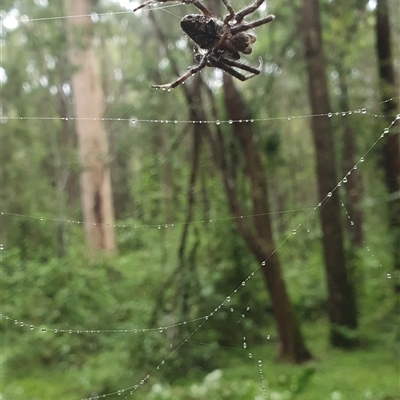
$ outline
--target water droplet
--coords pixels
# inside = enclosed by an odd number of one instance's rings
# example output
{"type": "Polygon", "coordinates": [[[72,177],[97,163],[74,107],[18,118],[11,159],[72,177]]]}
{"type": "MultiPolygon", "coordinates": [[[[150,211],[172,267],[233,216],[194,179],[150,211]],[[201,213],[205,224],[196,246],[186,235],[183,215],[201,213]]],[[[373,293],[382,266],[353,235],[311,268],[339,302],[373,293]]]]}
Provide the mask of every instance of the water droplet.
{"type": "Polygon", "coordinates": [[[244,281],[240,284],[243,286],[245,286],[246,282],[244,281]]]}
{"type": "Polygon", "coordinates": [[[264,261],[262,261],[261,265],[264,266],[266,265],[266,262],[264,261]]]}
{"type": "Polygon", "coordinates": [[[366,114],[366,108],[363,108],[362,110],[362,114],[366,114]]]}
{"type": "Polygon", "coordinates": [[[389,128],[385,128],[384,130],[384,134],[390,133],[389,132],[389,128]]]}
{"type": "Polygon", "coordinates": [[[231,297],[229,296],[227,296],[226,301],[229,302],[231,301],[231,297]]]}
{"type": "Polygon", "coordinates": [[[342,181],[343,183],[347,183],[347,179],[345,176],[342,181]]]}
{"type": "Polygon", "coordinates": [[[44,334],[47,330],[45,327],[42,327],[41,330],[44,334]]]}
{"type": "Polygon", "coordinates": [[[364,162],[365,161],[363,156],[362,158],[361,156],[360,161],[360,162],[364,162]]]}
{"type": "Polygon", "coordinates": [[[34,328],[34,326],[32,325],[30,325],[30,330],[33,330],[34,328]]]}
{"type": "Polygon", "coordinates": [[[322,203],[320,201],[318,204],[318,207],[321,207],[322,203]]]}
{"type": "Polygon", "coordinates": [[[262,360],[258,360],[258,365],[261,366],[262,366],[262,360]]]}
{"type": "Polygon", "coordinates": [[[177,124],[179,122],[176,120],[174,120],[174,124],[177,124]]]}
{"type": "Polygon", "coordinates": [[[388,273],[387,276],[388,279],[391,279],[392,275],[391,277],[391,274],[388,273]]]}
{"type": "Polygon", "coordinates": [[[247,347],[247,343],[245,342],[243,342],[243,348],[246,349],[247,347]]]}
{"type": "Polygon", "coordinates": [[[161,327],[159,327],[158,330],[161,334],[163,332],[163,328],[161,327]]]}
{"type": "Polygon", "coordinates": [[[70,334],[72,334],[73,331],[71,329],[67,332],[70,334]]]}
{"type": "Polygon", "coordinates": [[[293,236],[294,235],[296,234],[296,230],[295,228],[292,232],[293,236]]]}
{"type": "Polygon", "coordinates": [[[396,119],[399,120],[400,118],[400,114],[397,114],[396,119]]]}
{"type": "Polygon", "coordinates": [[[332,192],[328,192],[327,197],[332,197],[332,192]]]}
{"type": "Polygon", "coordinates": [[[55,329],[54,332],[57,333],[58,331],[58,329],[55,329]]]}
{"type": "Polygon", "coordinates": [[[231,124],[233,123],[233,120],[229,120],[228,123],[231,124]]]}
{"type": "Polygon", "coordinates": [[[267,340],[269,340],[270,339],[270,335],[267,335],[267,340]]]}
{"type": "Polygon", "coordinates": [[[216,123],[215,121],[216,125],[220,125],[221,121],[220,123],[220,120],[216,120],[216,123]]]}
{"type": "Polygon", "coordinates": [[[246,308],[246,311],[249,311],[250,309],[250,307],[248,305],[246,308]]]}
{"type": "Polygon", "coordinates": [[[288,115],[287,120],[290,121],[291,119],[290,115],[289,117],[288,115]]]}
{"type": "Polygon", "coordinates": [[[346,116],[346,112],[342,112],[342,116],[346,116]]]}
{"type": "Polygon", "coordinates": [[[333,114],[330,112],[329,114],[328,112],[328,117],[331,118],[333,114]]]}
{"type": "Polygon", "coordinates": [[[252,357],[252,353],[249,353],[248,355],[251,360],[252,357]]]}
{"type": "Polygon", "coordinates": [[[357,168],[357,165],[354,165],[353,170],[357,170],[358,166],[357,168]]]}
{"type": "Polygon", "coordinates": [[[235,310],[232,308],[230,308],[230,311],[233,312],[235,310]]]}

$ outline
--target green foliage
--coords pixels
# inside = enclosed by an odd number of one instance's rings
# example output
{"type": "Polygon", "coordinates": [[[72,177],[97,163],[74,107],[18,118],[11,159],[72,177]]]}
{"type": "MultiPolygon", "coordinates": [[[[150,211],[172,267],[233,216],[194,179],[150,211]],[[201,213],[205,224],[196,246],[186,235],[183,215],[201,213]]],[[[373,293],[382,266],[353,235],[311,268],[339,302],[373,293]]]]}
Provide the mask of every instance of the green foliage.
{"type": "MultiPolygon", "coordinates": [[[[313,152],[307,118],[287,118],[309,114],[301,43],[298,37],[298,2],[268,2],[268,11],[277,14],[277,20],[267,28],[259,28],[254,53],[244,58],[253,66],[262,55],[265,72],[259,77],[239,84],[255,118],[255,136],[265,162],[275,240],[294,309],[305,328],[305,338],[317,360],[306,366],[275,365],[274,361],[278,346],[270,302],[260,270],[242,287],[242,282],[258,267],[236,230],[219,176],[204,140],[196,186],[190,189],[196,198],[182,264],[178,256],[187,208],[188,177],[192,158],[190,136],[192,124],[183,123],[190,115],[182,89],[154,92],[149,85],[167,82],[176,77],[147,11],[135,15],[110,12],[121,11],[115,3],[103,1],[95,6],[101,20],[93,26],[105,93],[105,123],[110,143],[110,158],[117,225],[118,255],[112,258],[86,257],[79,199],[79,168],[73,126],[71,97],[67,89],[72,69],[67,64],[62,2],[27,2],[3,1],[0,8],[9,11],[13,7],[32,18],[56,18],[20,23],[15,30],[2,30],[2,65],[8,80],[1,84],[2,115],[11,117],[1,125],[2,213],[2,314],[12,319],[1,318],[3,384],[1,396],[20,400],[80,398],[111,393],[136,384],[151,371],[150,379],[137,389],[137,398],[157,399],[265,399],[257,359],[262,359],[267,399],[309,400],[331,399],[395,400],[399,398],[396,366],[399,350],[396,308],[388,251],[387,216],[382,205],[386,200],[377,146],[360,166],[364,184],[365,246],[357,250],[355,262],[360,328],[355,332],[363,347],[349,354],[327,348],[326,288],[317,211],[311,211],[319,201],[315,186],[313,152]],[[90,333],[86,330],[125,330],[129,332],[90,333]],[[213,313],[212,318],[180,324],[213,313]],[[174,328],[159,332],[158,327],[176,324],[174,328]],[[58,330],[79,330],[83,333],[54,332],[58,330]],[[243,336],[250,347],[243,349],[243,336]],[[157,119],[169,123],[152,123],[157,119]]],[[[342,2],[322,2],[324,37],[333,111],[341,111],[336,72],[339,67],[344,68],[354,108],[377,102],[373,33],[373,12],[342,2]],[[345,38],[356,20],[357,26],[350,41],[345,38]]],[[[168,39],[170,53],[183,73],[193,62],[190,46],[184,47],[178,18],[194,8],[179,5],[152,10],[168,39]]],[[[239,199],[246,214],[250,214],[247,171],[228,124],[221,124],[239,199]]],[[[381,123],[371,115],[355,114],[345,116],[354,130],[359,133],[358,156],[365,153],[380,134],[381,123]]],[[[202,74],[215,91],[219,115],[224,115],[218,77],[208,68],[202,74]]],[[[331,119],[338,136],[336,146],[341,147],[342,116],[331,119]]],[[[235,10],[249,1],[236,0],[235,10]]]]}

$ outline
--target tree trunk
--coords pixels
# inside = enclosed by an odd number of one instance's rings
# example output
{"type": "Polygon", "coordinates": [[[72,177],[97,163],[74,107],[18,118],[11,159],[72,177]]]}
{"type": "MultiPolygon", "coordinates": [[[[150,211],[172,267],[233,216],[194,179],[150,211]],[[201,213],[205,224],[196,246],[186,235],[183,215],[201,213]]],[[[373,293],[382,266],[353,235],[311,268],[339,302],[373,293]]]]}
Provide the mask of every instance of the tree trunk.
{"type": "MultiPolygon", "coordinates": [[[[233,133],[239,142],[245,162],[246,173],[250,182],[253,220],[254,236],[251,240],[260,243],[260,252],[253,253],[259,263],[265,265],[261,270],[271,298],[273,314],[276,322],[281,345],[278,359],[282,361],[301,363],[310,359],[311,355],[305,345],[301,331],[291,306],[290,301],[283,278],[278,257],[273,239],[270,216],[268,193],[268,188],[265,171],[253,134],[252,124],[244,123],[237,123],[232,126],[233,133]]],[[[241,119],[251,119],[250,113],[239,92],[235,87],[231,76],[224,74],[224,100],[229,118],[234,120],[241,119]]],[[[232,196],[233,192],[228,194],[232,196]]],[[[250,249],[255,247],[251,245],[250,249]]]]}
{"type": "MultiPolygon", "coordinates": [[[[349,280],[356,296],[356,300],[364,294],[364,282],[363,269],[360,262],[358,250],[364,245],[363,222],[363,215],[361,205],[363,192],[361,175],[358,169],[354,170],[352,169],[356,162],[356,151],[357,145],[355,132],[348,118],[345,118],[342,124],[342,176],[346,175],[349,171],[353,171],[347,177],[347,182],[344,186],[346,197],[345,204],[347,215],[345,224],[350,242],[350,247],[348,261],[349,280]]],[[[340,102],[340,110],[350,110],[349,92],[347,82],[345,69],[342,64],[344,56],[338,59],[337,69],[339,76],[339,85],[341,93],[340,102]]]]}
{"type": "MultiPolygon", "coordinates": [[[[274,310],[274,314],[281,346],[278,359],[282,361],[301,363],[310,359],[311,355],[304,343],[299,326],[294,316],[286,290],[273,243],[267,239],[272,238],[270,222],[266,228],[261,226],[263,222],[258,222],[260,231],[254,236],[241,218],[235,218],[238,230],[248,247],[260,264],[267,259],[268,266],[263,267],[263,275],[266,280],[274,310]]],[[[209,140],[215,161],[221,172],[225,191],[232,215],[237,216],[243,215],[241,211],[227,166],[222,145],[222,135],[217,125],[217,139],[214,138],[208,124],[201,124],[203,134],[209,140]]],[[[191,89],[190,84],[181,86],[191,110],[191,119],[203,121],[207,119],[200,93],[191,89]]],[[[159,39],[165,49],[172,68],[177,76],[179,73],[175,60],[169,53],[165,37],[152,13],[148,13],[153,21],[159,39]]],[[[261,213],[267,213],[269,208],[265,200],[265,207],[261,213]]],[[[257,168],[261,163],[261,158],[253,171],[257,173],[257,168]]],[[[256,183],[253,187],[253,194],[257,192],[256,183]]],[[[237,113],[232,119],[242,118],[237,113]]],[[[262,203],[262,198],[257,198],[256,203],[262,203]]],[[[214,97],[209,89],[208,91],[213,102],[214,97]]],[[[266,192],[262,195],[266,200],[267,194],[266,192]]],[[[252,157],[252,153],[245,153],[252,157]]]]}
{"type": "Polygon", "coordinates": [[[103,96],[100,73],[92,46],[92,39],[90,13],[91,0],[65,0],[66,15],[73,17],[67,19],[70,51],[69,52],[69,59],[75,71],[72,78],[73,95],[80,162],[82,168],[80,181],[81,187],[81,197],[87,246],[90,252],[101,250],[112,254],[116,249],[113,224],[114,218],[107,137],[101,119],[104,111],[103,96]]]}
{"type": "MultiPolygon", "coordinates": [[[[358,170],[352,170],[353,167],[357,162],[356,155],[356,151],[357,145],[355,132],[348,119],[345,119],[342,128],[342,173],[344,177],[352,169],[351,175],[347,176],[347,182],[344,187],[346,194],[346,208],[353,224],[347,223],[351,243],[354,248],[360,247],[364,244],[363,225],[363,217],[361,209],[362,191],[362,183],[361,176],[358,170]]],[[[340,104],[340,109],[345,110],[350,110],[349,94],[345,70],[342,65],[338,65],[337,68],[339,75],[339,84],[341,93],[340,104]]]]}
{"type": "MultiPolygon", "coordinates": [[[[384,139],[382,157],[385,174],[385,181],[389,194],[389,210],[391,234],[393,246],[392,252],[394,263],[394,269],[396,273],[395,289],[397,293],[400,293],[400,149],[399,126],[399,118],[384,139]]],[[[391,35],[387,0],[377,0],[376,40],[382,103],[382,108],[387,121],[390,125],[398,112],[397,95],[397,89],[391,51],[391,35]]]]}
{"type": "Polygon", "coordinates": [[[321,114],[327,114],[330,110],[323,52],[318,0],[303,0],[302,9],[302,31],[309,81],[309,95],[311,103],[312,113],[316,115],[311,120],[311,125],[316,153],[316,170],[318,185],[319,200],[327,199],[320,208],[320,218],[323,235],[323,246],[328,293],[328,312],[331,325],[330,330],[330,340],[332,345],[336,347],[349,348],[354,346],[357,342],[343,328],[355,329],[357,325],[357,318],[354,294],[348,279],[343,242],[343,236],[340,215],[340,202],[337,190],[333,191],[330,197],[326,196],[336,187],[337,181],[335,163],[333,137],[329,118],[317,116],[321,114]]]}

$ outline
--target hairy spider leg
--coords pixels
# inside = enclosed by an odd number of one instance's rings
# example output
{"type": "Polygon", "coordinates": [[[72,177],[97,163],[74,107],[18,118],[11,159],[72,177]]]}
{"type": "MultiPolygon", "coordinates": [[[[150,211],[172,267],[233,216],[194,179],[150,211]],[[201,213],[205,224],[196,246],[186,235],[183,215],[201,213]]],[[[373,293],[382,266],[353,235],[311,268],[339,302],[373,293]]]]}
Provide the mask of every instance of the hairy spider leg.
{"type": "Polygon", "coordinates": [[[212,15],[210,11],[202,4],[197,0],[150,0],[133,9],[133,13],[134,12],[147,6],[158,2],[159,3],[173,2],[177,2],[182,3],[186,5],[191,5],[191,4],[198,8],[203,14],[209,17],[213,16],[212,15]]]}
{"type": "Polygon", "coordinates": [[[161,85],[154,85],[150,86],[153,88],[160,89],[171,89],[176,87],[184,82],[190,77],[206,67],[208,60],[208,56],[210,53],[210,51],[203,55],[203,56],[199,64],[190,68],[187,73],[179,77],[179,78],[172,82],[167,84],[161,85]]]}
{"type": "MultiPolygon", "coordinates": [[[[210,65],[221,69],[230,74],[241,81],[245,81],[259,74],[260,74],[260,70],[245,64],[238,61],[229,59],[224,57],[220,57],[210,56],[209,59],[209,63],[210,65]],[[247,75],[244,75],[231,67],[235,67],[249,72],[251,73],[247,75]]],[[[259,64],[262,65],[262,63],[259,64]]]]}
{"type": "Polygon", "coordinates": [[[209,61],[211,66],[216,67],[223,70],[238,79],[242,81],[245,81],[250,78],[254,76],[255,75],[248,75],[246,76],[240,73],[222,61],[217,59],[217,58],[212,57],[209,61]]]}
{"type": "Polygon", "coordinates": [[[276,17],[272,14],[269,15],[263,18],[252,22],[236,25],[230,28],[231,32],[233,35],[238,33],[243,32],[268,23],[273,21],[276,17]]]}
{"type": "Polygon", "coordinates": [[[230,21],[235,18],[236,13],[235,12],[230,4],[227,0],[222,0],[223,3],[227,9],[229,13],[224,19],[223,21],[225,25],[227,25],[229,21],[230,21]]]}
{"type": "Polygon", "coordinates": [[[249,76],[251,77],[255,75],[259,75],[263,66],[262,58],[260,56],[259,60],[259,64],[257,68],[253,67],[242,62],[237,60],[233,60],[229,58],[223,56],[219,58],[222,59],[223,63],[228,65],[234,67],[244,70],[251,73],[253,75],[249,76]]]}
{"type": "Polygon", "coordinates": [[[241,23],[243,19],[245,16],[250,14],[257,10],[264,2],[266,0],[255,0],[252,4],[246,7],[242,10],[237,13],[236,12],[235,19],[238,22],[236,23],[241,23]]]}

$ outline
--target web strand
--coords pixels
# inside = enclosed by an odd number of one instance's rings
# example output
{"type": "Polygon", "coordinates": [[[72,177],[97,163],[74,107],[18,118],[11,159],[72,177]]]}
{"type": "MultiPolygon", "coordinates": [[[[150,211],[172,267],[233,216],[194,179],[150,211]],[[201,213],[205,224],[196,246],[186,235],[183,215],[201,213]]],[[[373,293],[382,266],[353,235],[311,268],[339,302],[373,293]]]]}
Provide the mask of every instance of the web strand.
{"type": "MultiPolygon", "coordinates": [[[[271,252],[270,256],[255,268],[223,301],[208,314],[202,317],[187,321],[182,321],[177,323],[162,327],[146,329],[147,328],[123,329],[94,330],[80,329],[63,329],[44,327],[40,327],[21,321],[16,320],[9,316],[0,313],[0,317],[5,319],[16,325],[23,327],[29,327],[29,330],[41,329],[43,333],[50,331],[57,333],[95,334],[102,333],[136,333],[140,332],[145,333],[154,331],[158,331],[161,333],[166,330],[183,325],[198,322],[198,326],[176,347],[150,372],[134,385],[109,393],[84,399],[85,400],[95,400],[101,398],[105,398],[114,395],[124,395],[124,399],[134,395],[136,390],[146,383],[149,378],[158,370],[165,365],[166,361],[170,358],[195,335],[209,319],[213,318],[224,306],[228,306],[232,299],[247,283],[255,274],[258,270],[266,266],[266,261],[286,243],[302,226],[315,212],[318,208],[323,206],[326,201],[332,196],[332,193],[343,185],[347,183],[347,178],[360,164],[364,163],[365,159],[378,142],[388,134],[396,121],[400,119],[400,115],[398,115],[370,146],[358,161],[345,175],[317,206],[315,206],[303,220],[293,229],[292,234],[287,235],[285,239],[271,252]]],[[[264,396],[266,396],[266,387],[262,370],[262,362],[260,359],[258,362],[264,396]]],[[[247,345],[245,336],[243,336],[243,346],[246,351],[247,345]]]]}

